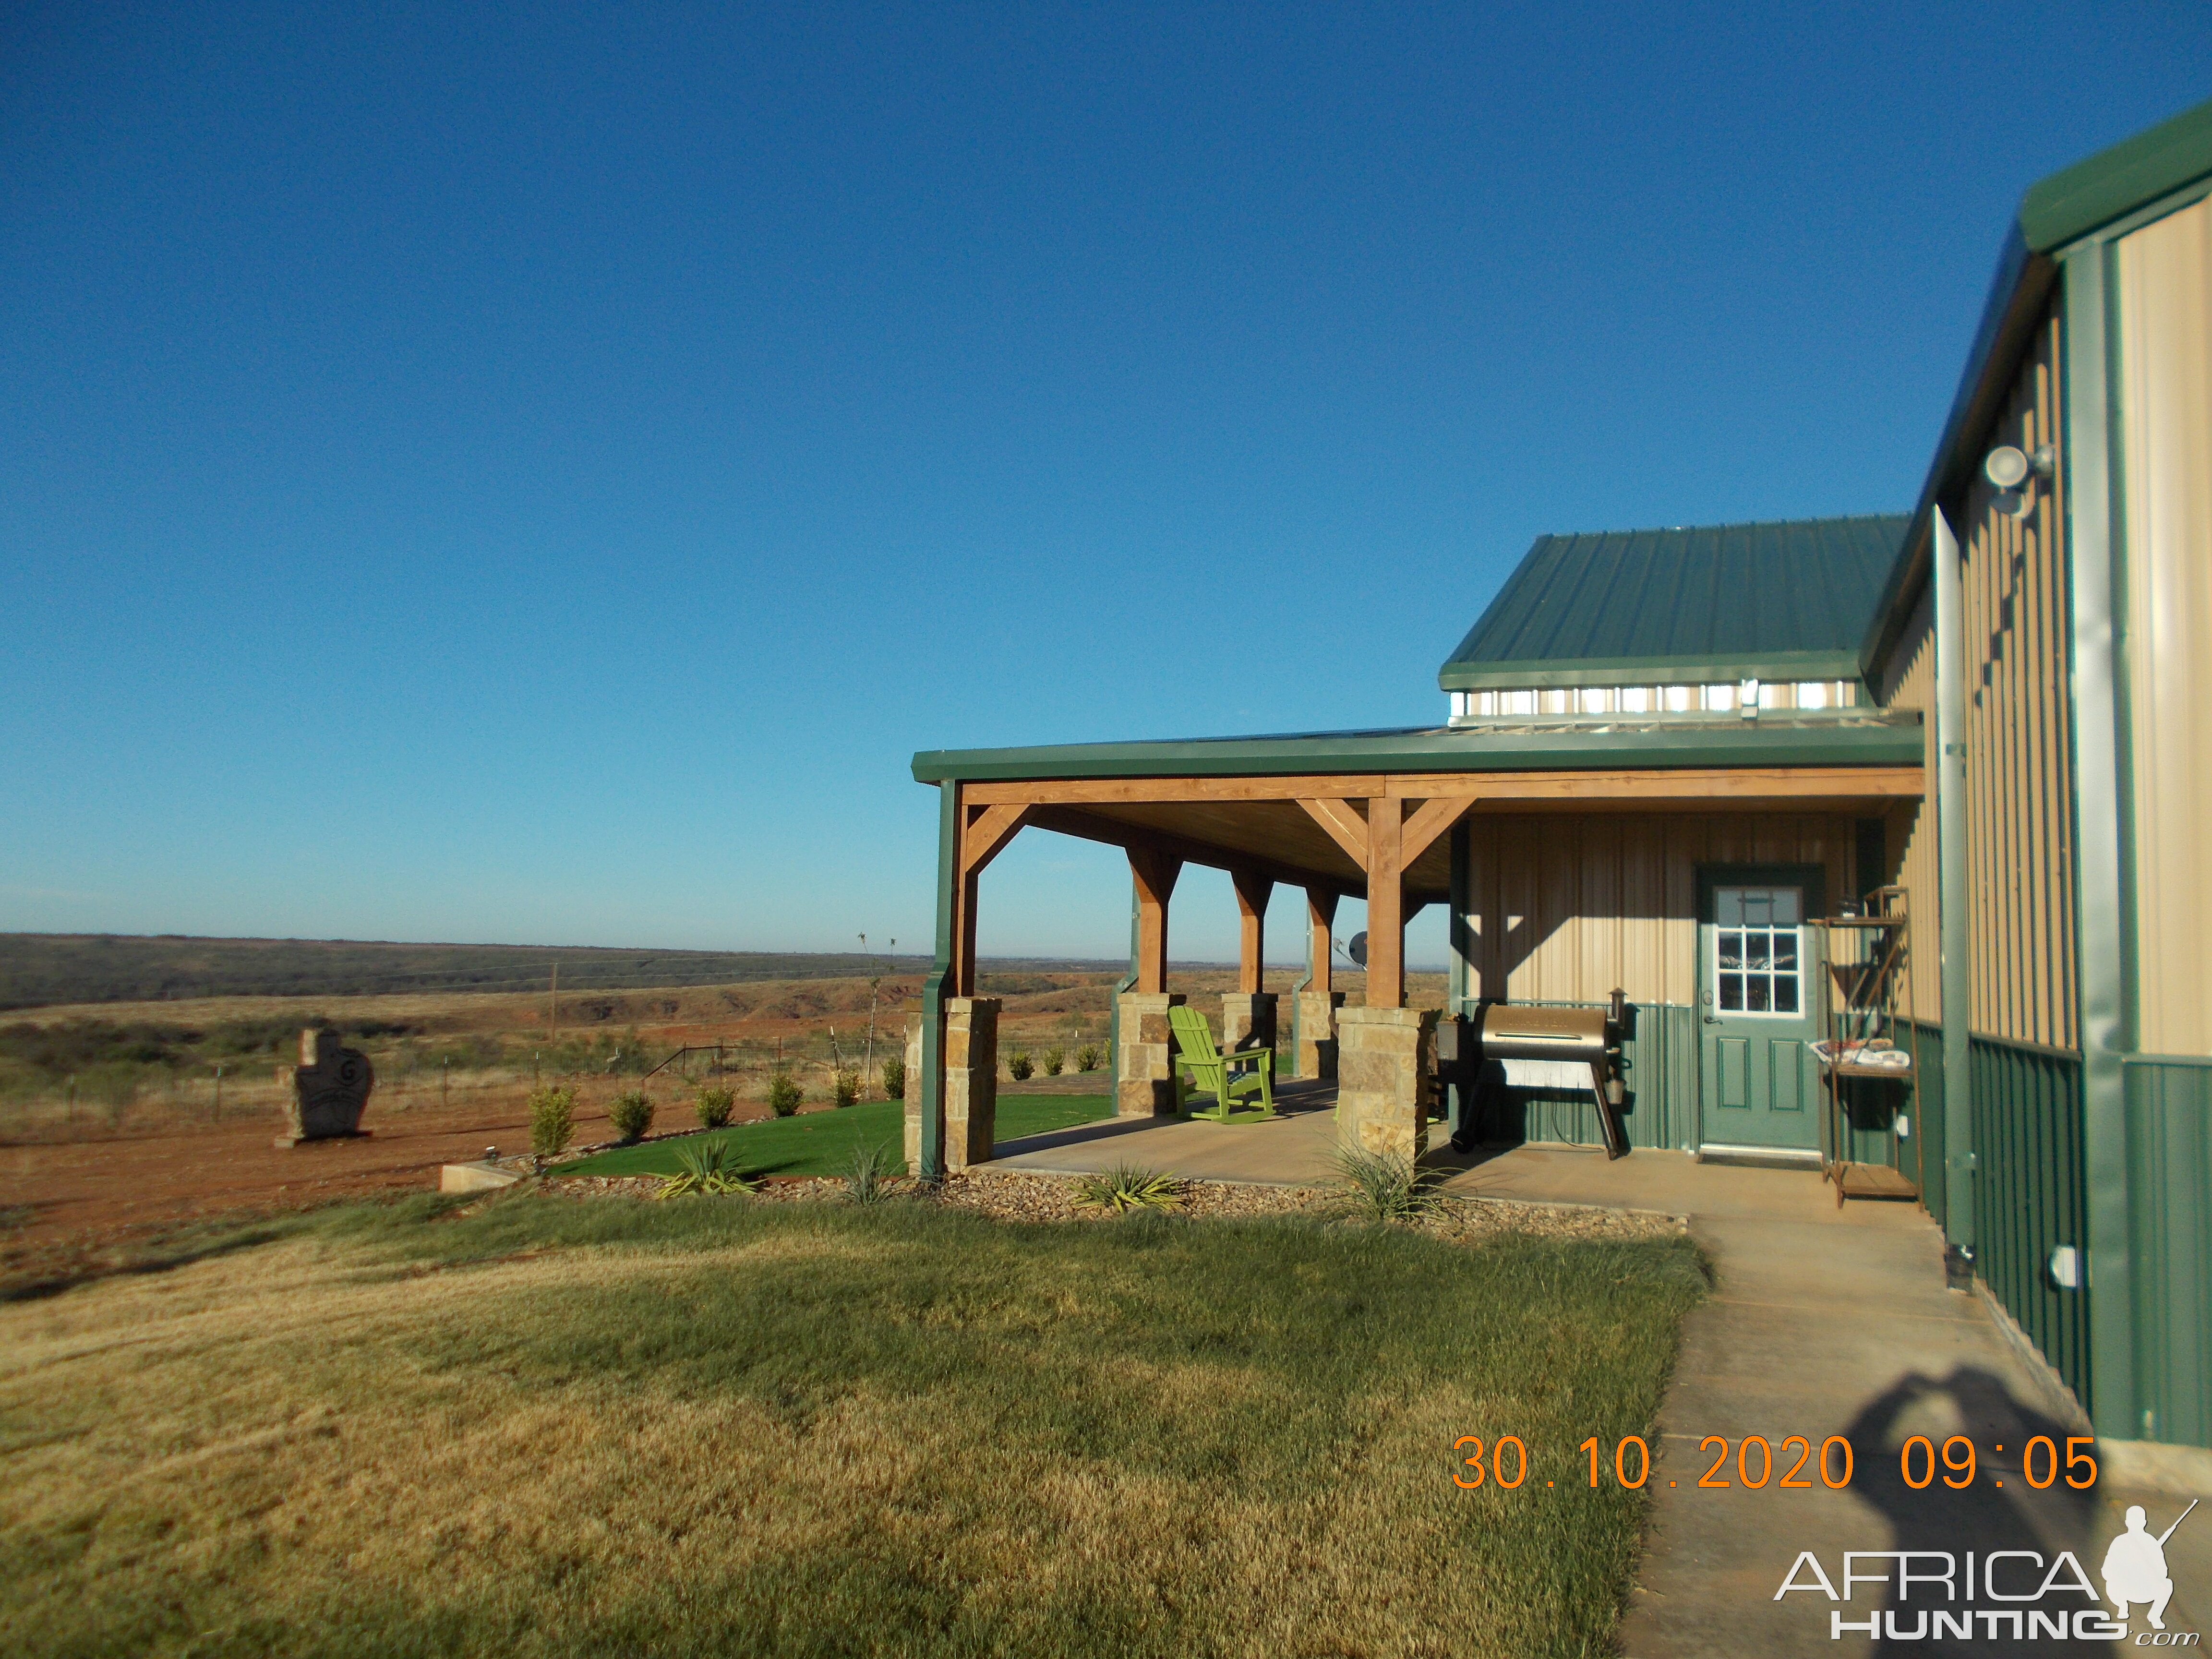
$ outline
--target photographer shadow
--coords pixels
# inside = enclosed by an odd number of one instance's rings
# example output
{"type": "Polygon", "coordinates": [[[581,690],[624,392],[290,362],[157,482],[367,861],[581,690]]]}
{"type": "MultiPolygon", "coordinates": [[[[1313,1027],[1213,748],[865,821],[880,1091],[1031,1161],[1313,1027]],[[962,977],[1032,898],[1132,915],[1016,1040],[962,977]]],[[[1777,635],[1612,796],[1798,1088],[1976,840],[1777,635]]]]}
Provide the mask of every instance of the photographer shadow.
{"type": "MultiPolygon", "coordinates": [[[[2006,1589],[2014,1593],[2040,1582],[2061,1551],[2071,1551],[2094,1589],[2101,1553],[2095,1489],[2074,1489],[2063,1479],[2066,1441],[2080,1431],[2020,1402],[1995,1372],[1962,1364],[1941,1379],[1911,1372],[1869,1403],[1844,1431],[1860,1458],[1850,1491],[1888,1521],[1894,1550],[1954,1559],[1956,1595],[1924,1577],[1941,1564],[1925,1559],[1913,1568],[1918,1580],[1899,1596],[1897,1562],[1886,1562],[1891,1585],[1881,1601],[1879,1652],[1966,1656],[2014,1651],[2020,1644],[2002,1636],[1990,1640],[1977,1620],[1970,1640],[1936,1636],[1934,1613],[1958,1614],[1970,1607],[2072,1613],[2094,1604],[2083,1595],[2063,1593],[2057,1583],[2044,1601],[2009,1605],[1988,1596],[1981,1570],[1992,1551],[2033,1551],[2042,1558],[2041,1569],[2022,1559],[2006,1564],[2006,1589]],[[1925,1435],[1937,1452],[1927,1486],[1915,1488],[1904,1479],[1899,1449],[1914,1435],[1925,1435]],[[2052,1484],[2039,1491],[2024,1479],[2021,1459],[2028,1442],[2040,1435],[2057,1449],[2052,1484]],[[1972,1442],[1977,1461],[1970,1480],[1954,1488],[1961,1474],[1940,1462],[1941,1449],[1954,1434],[1972,1442]],[[1976,1556],[1975,1595],[1965,1598],[1966,1553],[1976,1556]],[[1893,1612],[1899,1638],[1888,1636],[1893,1612]],[[1925,1635],[1911,1640],[1925,1615],[1925,1635]]],[[[2093,1652],[2111,1644],[2069,1643],[2069,1652],[2093,1652]]]]}

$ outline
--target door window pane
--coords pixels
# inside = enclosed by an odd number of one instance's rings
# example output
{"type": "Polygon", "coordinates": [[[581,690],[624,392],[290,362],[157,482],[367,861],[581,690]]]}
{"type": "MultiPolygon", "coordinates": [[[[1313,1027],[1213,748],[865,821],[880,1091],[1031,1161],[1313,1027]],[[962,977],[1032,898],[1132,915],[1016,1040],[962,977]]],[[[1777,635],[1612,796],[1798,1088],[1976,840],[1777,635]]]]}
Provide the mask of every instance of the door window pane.
{"type": "Polygon", "coordinates": [[[1715,889],[1715,1000],[1723,1012],[1796,1016],[1803,1007],[1801,975],[1802,895],[1797,887],[1742,887],[1715,889]]]}

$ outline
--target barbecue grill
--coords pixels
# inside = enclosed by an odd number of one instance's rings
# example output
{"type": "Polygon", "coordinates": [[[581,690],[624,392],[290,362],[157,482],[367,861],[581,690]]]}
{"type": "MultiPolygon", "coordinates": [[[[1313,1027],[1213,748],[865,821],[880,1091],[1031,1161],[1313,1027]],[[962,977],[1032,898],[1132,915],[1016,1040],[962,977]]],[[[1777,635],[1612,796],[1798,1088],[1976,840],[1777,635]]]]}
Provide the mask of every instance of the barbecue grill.
{"type": "MultiPolygon", "coordinates": [[[[1629,1151],[1620,1117],[1626,1098],[1620,1042],[1626,1023],[1626,993],[1616,988],[1608,1008],[1560,1008],[1484,1002],[1472,1017],[1440,1024],[1437,1047],[1439,1080],[1456,1085],[1470,1095],[1480,1088],[1484,1068],[1492,1061],[1544,1060],[1587,1066],[1608,1158],[1618,1158],[1629,1151]]],[[[1453,1139],[1462,1152],[1472,1146],[1473,1125],[1462,1121],[1453,1139]]]]}

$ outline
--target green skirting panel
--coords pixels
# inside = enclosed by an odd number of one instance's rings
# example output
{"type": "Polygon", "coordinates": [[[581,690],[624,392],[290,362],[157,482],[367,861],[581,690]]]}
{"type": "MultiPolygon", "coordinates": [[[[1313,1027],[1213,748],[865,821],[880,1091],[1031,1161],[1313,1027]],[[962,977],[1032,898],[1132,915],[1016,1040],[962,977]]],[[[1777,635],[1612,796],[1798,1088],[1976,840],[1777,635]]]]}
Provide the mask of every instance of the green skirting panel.
{"type": "MultiPolygon", "coordinates": [[[[1911,1041],[1917,1042],[1917,1063],[1919,1070],[1917,1109],[1912,1123],[1911,1146],[1900,1152],[1901,1167],[1920,1177],[1923,1206],[1941,1225],[1946,1218],[1947,1185],[1944,1176],[1946,1151],[1942,1027],[1911,1022],[1911,1041]]],[[[1903,1047],[1909,1040],[1905,1028],[1908,1023],[1900,1020],[1898,1042],[1903,1047]]]]}
{"type": "Polygon", "coordinates": [[[2142,1438],[2212,1447],[2212,1060],[2147,1056],[2130,1059],[2124,1064],[2136,1401],[2142,1438]]]}
{"type": "Polygon", "coordinates": [[[2086,1407],[2090,1405],[2088,1288],[2059,1289],[2051,1279],[2051,1252],[2063,1244],[2087,1252],[2087,1209],[2081,1065],[2075,1056],[1978,1036],[1971,1038],[1978,1274],[2086,1407]]]}

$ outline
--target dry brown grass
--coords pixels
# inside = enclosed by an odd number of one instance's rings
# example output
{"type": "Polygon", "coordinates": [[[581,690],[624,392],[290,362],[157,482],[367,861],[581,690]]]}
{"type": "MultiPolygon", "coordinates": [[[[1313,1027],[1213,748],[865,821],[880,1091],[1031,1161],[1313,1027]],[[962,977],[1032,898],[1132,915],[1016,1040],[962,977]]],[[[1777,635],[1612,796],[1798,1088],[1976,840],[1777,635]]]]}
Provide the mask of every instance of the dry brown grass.
{"type": "Polygon", "coordinates": [[[0,1646],[10,1652],[1579,1653],[1611,1630],[1640,1509],[1626,1493],[1458,1493],[1449,1480],[1455,1434],[1519,1431],[1568,1470],[1580,1435],[1644,1426],[1695,1282],[1685,1245],[1462,1249],[1383,1230],[1193,1222],[1023,1229],[905,1205],[867,1212],[809,1206],[568,1204],[538,1198],[493,1204],[469,1220],[431,1219],[436,1207],[336,1213],[270,1242],[0,1312],[0,1646]]]}

